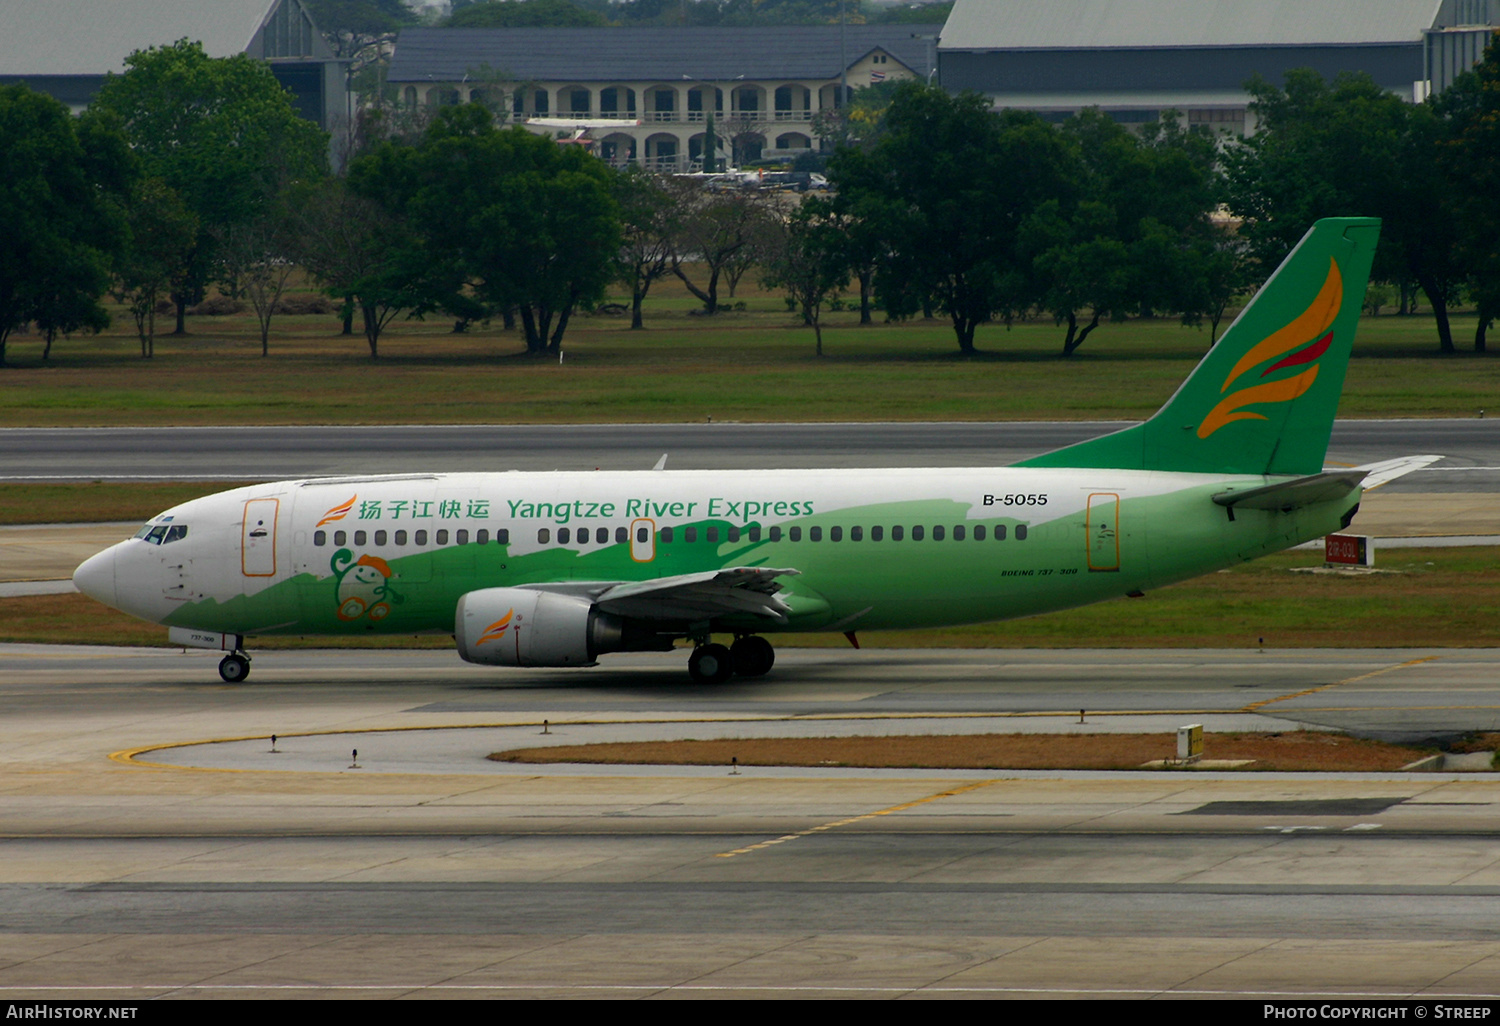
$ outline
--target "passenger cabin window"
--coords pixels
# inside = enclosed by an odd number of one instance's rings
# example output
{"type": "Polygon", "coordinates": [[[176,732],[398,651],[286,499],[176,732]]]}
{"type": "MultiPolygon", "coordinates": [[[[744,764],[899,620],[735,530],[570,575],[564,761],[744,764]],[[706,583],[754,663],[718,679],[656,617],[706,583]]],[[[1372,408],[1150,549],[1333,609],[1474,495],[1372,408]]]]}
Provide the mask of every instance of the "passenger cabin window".
{"type": "Polygon", "coordinates": [[[953,529],[953,539],[956,541],[961,541],[965,540],[966,534],[966,529],[965,525],[956,525],[953,529]]]}
{"type": "Polygon", "coordinates": [[[977,541],[984,541],[986,536],[986,527],[983,525],[975,525],[973,532],[973,538],[977,541]]]}
{"type": "Polygon", "coordinates": [[[464,545],[468,543],[469,539],[469,532],[465,529],[460,529],[455,532],[456,542],[459,545],[464,545]]]}
{"type": "Polygon", "coordinates": [[[809,540],[813,542],[818,542],[822,540],[822,528],[817,526],[809,528],[809,540]]]}
{"type": "Polygon", "coordinates": [[[672,526],[667,526],[660,529],[660,541],[664,543],[672,543],[674,539],[674,530],[672,526]]]}
{"type": "Polygon", "coordinates": [[[740,541],[740,529],[734,525],[727,528],[727,541],[730,543],[736,543],[740,541]]]}
{"type": "Polygon", "coordinates": [[[774,526],[769,529],[769,540],[772,542],[778,542],[782,539],[783,531],[780,526],[774,526]]]}
{"type": "Polygon", "coordinates": [[[894,542],[902,541],[904,537],[904,528],[901,526],[893,526],[891,529],[891,540],[894,542]]]}
{"type": "Polygon", "coordinates": [[[408,532],[404,530],[398,530],[394,532],[394,544],[398,546],[406,546],[408,539],[408,532]]]}
{"type": "Polygon", "coordinates": [[[710,543],[717,543],[719,540],[719,529],[714,526],[706,528],[706,540],[710,543]]]}
{"type": "Polygon", "coordinates": [[[917,541],[923,540],[925,535],[924,528],[921,526],[913,526],[911,530],[911,536],[912,540],[917,541]]]}
{"type": "Polygon", "coordinates": [[[324,547],[327,541],[327,532],[320,530],[314,532],[313,539],[314,545],[318,547],[324,547]]]}
{"type": "MultiPolygon", "coordinates": [[[[550,541],[550,530],[546,528],[540,528],[537,533],[537,539],[539,544],[548,544],[550,541]]],[[[446,532],[438,532],[442,534],[446,532]]]]}
{"type": "Polygon", "coordinates": [[[378,530],[374,532],[374,541],[376,546],[384,546],[387,542],[387,532],[384,530],[378,530]]]}
{"type": "Polygon", "coordinates": [[[489,539],[489,533],[487,529],[480,529],[476,531],[475,542],[480,545],[487,544],[489,539]]]}
{"type": "MultiPolygon", "coordinates": [[[[933,541],[939,541],[944,540],[945,534],[945,530],[943,526],[939,525],[933,527],[933,541]]],[[[914,530],[914,537],[915,535],[915,529],[914,530]]]]}
{"type": "Polygon", "coordinates": [[[761,542],[761,528],[758,526],[754,526],[749,529],[748,533],[750,542],[761,542]]]}
{"type": "Polygon", "coordinates": [[[496,544],[508,545],[510,540],[509,537],[509,529],[497,529],[496,534],[496,544]]]}
{"type": "Polygon", "coordinates": [[[419,530],[415,532],[414,541],[418,546],[426,545],[428,540],[428,534],[426,530],[419,530]]]}
{"type": "Polygon", "coordinates": [[[999,524],[994,527],[994,539],[997,541],[1004,541],[1007,536],[1007,527],[1003,524],[999,524]]]}
{"type": "Polygon", "coordinates": [[[1018,541],[1022,541],[1026,540],[1028,533],[1028,527],[1024,524],[1017,524],[1015,530],[1015,539],[1018,541]]]}
{"type": "Polygon", "coordinates": [[[798,526],[795,526],[788,529],[788,537],[791,542],[801,542],[802,529],[798,526]]]}
{"type": "Polygon", "coordinates": [[[354,544],[357,546],[363,546],[367,544],[367,533],[362,530],[354,532],[354,544]]]}
{"type": "MultiPolygon", "coordinates": [[[[624,543],[629,541],[629,533],[628,529],[622,526],[615,529],[615,541],[618,543],[624,543]]],[[[640,540],[644,543],[647,539],[645,536],[645,529],[643,528],[639,532],[642,536],[640,540]]]]}
{"type": "Polygon", "coordinates": [[[870,536],[871,540],[875,542],[879,542],[883,540],[884,528],[881,526],[872,526],[870,536]]]}
{"type": "Polygon", "coordinates": [[[347,532],[340,530],[334,533],[334,544],[341,546],[345,545],[347,542],[347,532]]]}
{"type": "Polygon", "coordinates": [[[685,527],[684,534],[684,542],[697,542],[697,528],[694,526],[685,527]]]}
{"type": "Polygon", "coordinates": [[[446,529],[441,529],[436,532],[436,543],[439,545],[444,545],[448,544],[449,538],[449,531],[446,529]]]}

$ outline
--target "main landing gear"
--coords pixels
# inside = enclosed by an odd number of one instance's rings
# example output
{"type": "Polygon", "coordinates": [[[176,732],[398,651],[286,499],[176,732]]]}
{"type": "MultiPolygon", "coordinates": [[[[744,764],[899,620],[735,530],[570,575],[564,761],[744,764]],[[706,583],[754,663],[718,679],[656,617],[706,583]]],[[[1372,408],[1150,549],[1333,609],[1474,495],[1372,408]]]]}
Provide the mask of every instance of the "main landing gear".
{"type": "Polygon", "coordinates": [[[744,636],[737,639],[731,647],[710,643],[700,644],[693,651],[689,660],[689,674],[694,682],[702,684],[721,684],[732,676],[757,677],[767,674],[774,664],[775,654],[771,644],[760,636],[744,636]]]}
{"type": "Polygon", "coordinates": [[[250,668],[250,659],[246,654],[237,651],[224,657],[219,664],[219,672],[222,679],[227,683],[239,683],[247,678],[250,668]]]}

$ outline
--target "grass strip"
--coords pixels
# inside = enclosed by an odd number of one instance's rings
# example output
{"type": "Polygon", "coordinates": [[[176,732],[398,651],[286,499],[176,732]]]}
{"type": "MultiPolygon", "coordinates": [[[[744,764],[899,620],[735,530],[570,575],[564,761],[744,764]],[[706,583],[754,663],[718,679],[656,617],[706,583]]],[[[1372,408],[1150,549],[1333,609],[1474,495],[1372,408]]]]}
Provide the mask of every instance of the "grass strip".
{"type": "Polygon", "coordinates": [[[86,523],[145,520],[170,507],[189,500],[243,485],[248,482],[96,482],[0,484],[0,525],[86,523]]]}
{"type": "MultiPolygon", "coordinates": [[[[253,316],[190,317],[188,336],[159,338],[154,359],[143,360],[125,314],[102,336],[61,340],[44,363],[35,336],[12,336],[1,377],[7,391],[0,426],[492,423],[628,423],[744,420],[761,422],[894,420],[1139,419],[1154,413],[1206,353],[1209,333],[1163,318],[1106,325],[1067,361],[1059,357],[1062,332],[1049,318],[980,327],[977,356],[961,357],[944,320],[860,326],[850,310],[830,314],[822,359],[813,354],[812,332],[788,314],[780,297],[747,285],[740,292],[747,309],[696,317],[679,284],[665,283],[652,292],[645,331],[629,331],[626,317],[580,314],[570,327],[561,358],[525,356],[519,336],[496,325],[476,325],[457,335],[446,321],[397,321],[372,361],[361,335],[341,336],[331,315],[277,316],[268,357],[262,357],[253,316]]],[[[1340,411],[1343,417],[1467,417],[1494,405],[1494,354],[1438,354],[1431,317],[1384,317],[1362,320],[1340,411]]],[[[1474,315],[1460,313],[1453,324],[1459,338],[1472,331],[1474,315]]]]}

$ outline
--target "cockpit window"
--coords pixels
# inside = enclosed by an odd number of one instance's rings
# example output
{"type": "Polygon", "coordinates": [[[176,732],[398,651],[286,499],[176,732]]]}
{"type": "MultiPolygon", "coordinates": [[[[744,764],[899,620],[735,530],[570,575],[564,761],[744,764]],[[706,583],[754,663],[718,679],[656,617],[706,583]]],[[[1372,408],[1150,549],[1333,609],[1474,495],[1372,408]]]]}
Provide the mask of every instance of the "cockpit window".
{"type": "Polygon", "coordinates": [[[147,523],[138,530],[134,537],[156,545],[174,542],[186,537],[188,530],[188,526],[183,524],[155,524],[147,523]]]}

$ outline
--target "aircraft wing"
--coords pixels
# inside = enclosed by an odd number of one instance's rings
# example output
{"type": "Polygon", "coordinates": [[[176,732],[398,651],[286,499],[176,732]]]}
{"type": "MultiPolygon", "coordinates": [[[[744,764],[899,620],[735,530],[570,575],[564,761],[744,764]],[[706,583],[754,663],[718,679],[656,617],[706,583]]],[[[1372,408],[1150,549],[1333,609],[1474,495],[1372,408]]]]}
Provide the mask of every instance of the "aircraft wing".
{"type": "Polygon", "coordinates": [[[757,567],[739,567],[633,582],[571,582],[554,585],[530,585],[532,589],[586,595],[603,611],[617,615],[646,620],[702,621],[725,615],[747,613],[766,617],[778,623],[786,622],[790,607],[778,594],[782,588],[775,578],[797,575],[798,570],[757,567]]]}
{"type": "Polygon", "coordinates": [[[1405,457],[1364,465],[1354,469],[1366,472],[1362,487],[1367,492],[1414,471],[1422,469],[1444,458],[1439,455],[1422,455],[1405,457]]]}

